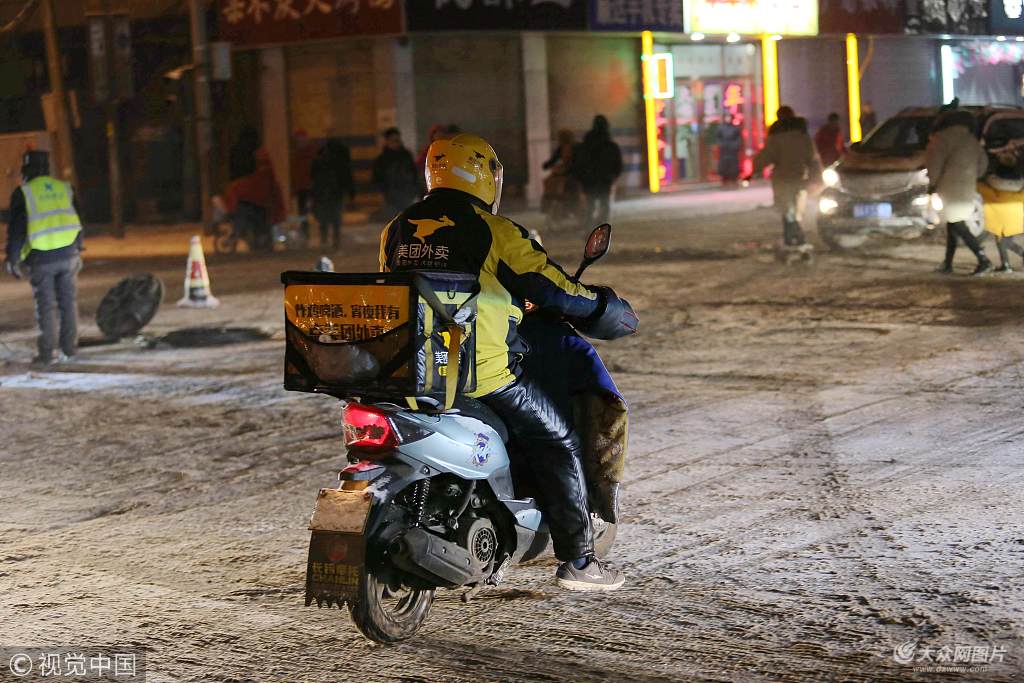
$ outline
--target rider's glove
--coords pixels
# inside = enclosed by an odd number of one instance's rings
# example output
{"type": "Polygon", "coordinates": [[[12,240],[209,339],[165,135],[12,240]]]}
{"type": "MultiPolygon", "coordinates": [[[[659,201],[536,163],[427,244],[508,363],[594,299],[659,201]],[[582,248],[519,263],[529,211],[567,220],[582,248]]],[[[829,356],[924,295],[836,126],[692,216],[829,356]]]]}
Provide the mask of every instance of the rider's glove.
{"type": "Polygon", "coordinates": [[[17,279],[22,279],[23,276],[18,262],[13,262],[9,260],[5,260],[3,266],[4,272],[17,279]]]}

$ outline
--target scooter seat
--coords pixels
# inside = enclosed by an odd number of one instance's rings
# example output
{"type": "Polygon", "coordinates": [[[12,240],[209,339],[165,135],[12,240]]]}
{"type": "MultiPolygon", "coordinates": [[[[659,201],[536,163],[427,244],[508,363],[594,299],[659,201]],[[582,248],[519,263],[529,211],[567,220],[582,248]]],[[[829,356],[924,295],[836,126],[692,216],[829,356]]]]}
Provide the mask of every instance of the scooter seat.
{"type": "Polygon", "coordinates": [[[457,396],[453,404],[453,409],[464,415],[477,419],[492,427],[499,435],[506,445],[509,441],[509,433],[507,427],[498,415],[491,409],[483,403],[477,400],[463,396],[457,396]]]}

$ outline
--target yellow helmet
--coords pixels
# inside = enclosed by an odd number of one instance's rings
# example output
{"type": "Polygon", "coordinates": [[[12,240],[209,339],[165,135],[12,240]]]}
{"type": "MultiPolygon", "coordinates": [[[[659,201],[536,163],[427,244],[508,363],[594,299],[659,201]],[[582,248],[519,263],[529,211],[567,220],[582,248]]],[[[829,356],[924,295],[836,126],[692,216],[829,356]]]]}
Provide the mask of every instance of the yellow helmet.
{"type": "Polygon", "coordinates": [[[451,138],[435,140],[428,148],[425,171],[427,192],[440,188],[454,189],[468,193],[489,205],[492,213],[496,214],[500,201],[503,179],[503,169],[492,147],[483,138],[471,134],[461,133],[451,138]]]}

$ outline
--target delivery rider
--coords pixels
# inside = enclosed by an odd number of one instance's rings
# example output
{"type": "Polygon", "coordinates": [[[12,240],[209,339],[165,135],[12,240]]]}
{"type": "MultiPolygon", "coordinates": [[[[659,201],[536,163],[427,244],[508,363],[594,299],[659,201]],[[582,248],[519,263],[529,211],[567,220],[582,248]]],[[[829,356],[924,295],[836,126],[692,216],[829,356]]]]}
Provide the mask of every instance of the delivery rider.
{"type": "Polygon", "coordinates": [[[77,351],[77,275],[81,267],[82,226],[69,185],[49,175],[49,157],[46,151],[30,150],[23,157],[22,173],[23,183],[13,191],[10,200],[6,249],[5,272],[17,278],[22,278],[21,266],[26,265],[33,293],[39,333],[35,363],[48,364],[54,362],[54,353],[59,349],[59,360],[71,359],[77,351]]]}
{"type": "Polygon", "coordinates": [[[601,564],[594,556],[586,486],[580,458],[581,442],[570,420],[532,378],[523,375],[519,362],[526,349],[517,332],[526,300],[586,322],[598,337],[610,338],[634,331],[636,319],[631,309],[608,288],[586,286],[571,279],[528,234],[525,228],[497,214],[502,184],[502,168],[492,147],[477,135],[463,134],[433,142],[427,153],[426,176],[427,195],[397,215],[382,232],[380,252],[381,271],[426,270],[452,270],[477,275],[480,285],[476,334],[477,389],[469,394],[485,403],[505,421],[517,444],[516,456],[526,458],[536,474],[556,555],[562,562],[555,577],[560,586],[574,590],[612,590],[624,584],[622,573],[601,564]],[[627,323],[633,328],[618,332],[627,323]]]}

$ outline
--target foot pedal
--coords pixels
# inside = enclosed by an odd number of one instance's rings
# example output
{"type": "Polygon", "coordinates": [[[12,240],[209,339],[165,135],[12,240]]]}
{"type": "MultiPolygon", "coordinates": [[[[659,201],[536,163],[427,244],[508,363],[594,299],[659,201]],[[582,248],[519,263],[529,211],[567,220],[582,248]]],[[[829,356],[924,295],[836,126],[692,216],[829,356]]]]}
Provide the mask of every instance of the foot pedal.
{"type": "Polygon", "coordinates": [[[506,574],[512,563],[511,555],[506,553],[501,563],[496,571],[487,579],[486,583],[492,586],[496,586],[504,580],[506,574]]]}

